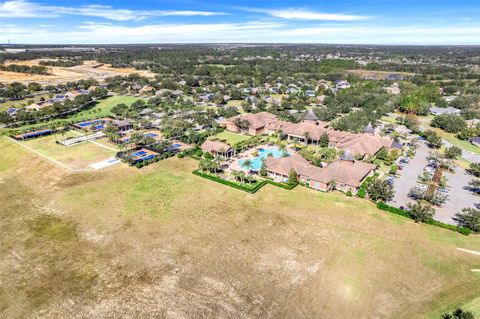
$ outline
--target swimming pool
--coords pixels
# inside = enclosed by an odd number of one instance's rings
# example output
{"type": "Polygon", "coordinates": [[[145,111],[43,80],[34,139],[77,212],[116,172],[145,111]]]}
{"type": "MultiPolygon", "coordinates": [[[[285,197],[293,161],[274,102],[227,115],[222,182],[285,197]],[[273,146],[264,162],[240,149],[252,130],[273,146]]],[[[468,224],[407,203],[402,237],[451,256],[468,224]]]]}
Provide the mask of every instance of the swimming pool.
{"type": "Polygon", "coordinates": [[[266,159],[270,154],[275,158],[279,158],[283,156],[283,151],[281,150],[277,147],[271,147],[267,148],[262,148],[258,149],[259,155],[253,158],[251,158],[252,164],[251,168],[247,168],[243,167],[243,165],[246,160],[244,159],[240,160],[239,163],[242,168],[246,170],[249,169],[256,171],[260,170],[262,163],[262,159],[266,159]]]}

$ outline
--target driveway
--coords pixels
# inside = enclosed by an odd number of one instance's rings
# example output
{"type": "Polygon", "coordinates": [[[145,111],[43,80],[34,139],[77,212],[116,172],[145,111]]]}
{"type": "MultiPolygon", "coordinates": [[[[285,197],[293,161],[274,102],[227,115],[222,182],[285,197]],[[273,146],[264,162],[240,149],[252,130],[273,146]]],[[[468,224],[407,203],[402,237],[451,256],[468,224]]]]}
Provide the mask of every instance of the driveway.
{"type": "Polygon", "coordinates": [[[463,208],[470,207],[474,208],[476,204],[480,203],[480,197],[469,191],[463,188],[475,177],[466,173],[465,169],[456,166],[454,173],[446,172],[443,174],[448,178],[449,198],[445,204],[441,207],[436,207],[436,212],[435,219],[447,223],[454,224],[452,217],[463,208]]]}
{"type": "Polygon", "coordinates": [[[401,171],[399,169],[400,177],[395,179],[394,185],[395,195],[393,199],[390,203],[394,206],[398,207],[403,206],[412,201],[408,196],[409,191],[416,185],[417,179],[419,175],[423,172],[423,170],[428,163],[427,157],[429,152],[429,148],[426,145],[424,141],[419,141],[419,146],[416,150],[416,154],[414,158],[410,160],[410,163],[406,164],[401,171]]]}

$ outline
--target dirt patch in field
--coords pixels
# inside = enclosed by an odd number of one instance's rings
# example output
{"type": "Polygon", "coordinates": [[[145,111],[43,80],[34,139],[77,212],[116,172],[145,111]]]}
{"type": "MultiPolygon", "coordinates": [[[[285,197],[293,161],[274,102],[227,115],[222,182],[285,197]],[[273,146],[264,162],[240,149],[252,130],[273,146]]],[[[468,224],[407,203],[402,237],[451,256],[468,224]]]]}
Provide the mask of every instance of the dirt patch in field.
{"type": "Polygon", "coordinates": [[[346,72],[353,75],[364,78],[367,77],[374,77],[380,80],[382,80],[386,79],[388,75],[394,74],[399,75],[405,77],[410,77],[415,76],[415,73],[400,72],[390,71],[378,71],[372,70],[356,69],[354,70],[347,70],[346,72]]]}
{"type": "MultiPolygon", "coordinates": [[[[154,74],[148,71],[140,70],[136,70],[132,68],[114,68],[107,64],[97,67],[99,63],[95,61],[84,61],[83,65],[71,67],[47,67],[50,75],[23,74],[21,73],[0,71],[0,82],[5,83],[10,83],[14,81],[25,83],[37,82],[46,85],[50,84],[54,85],[84,79],[93,78],[101,82],[106,78],[119,75],[124,76],[135,73],[148,77],[154,77],[154,74]]],[[[5,64],[16,64],[32,66],[35,65],[39,65],[40,60],[31,60],[27,61],[9,61],[5,64]]]]}

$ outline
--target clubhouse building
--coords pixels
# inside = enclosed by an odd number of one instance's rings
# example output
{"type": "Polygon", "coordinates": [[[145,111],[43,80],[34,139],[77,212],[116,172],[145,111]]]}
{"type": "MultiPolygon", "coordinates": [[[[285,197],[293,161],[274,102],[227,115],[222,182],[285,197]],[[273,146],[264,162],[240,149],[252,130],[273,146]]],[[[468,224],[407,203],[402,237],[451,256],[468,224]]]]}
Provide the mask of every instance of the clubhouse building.
{"type": "Polygon", "coordinates": [[[313,112],[309,111],[305,116],[303,121],[298,123],[294,123],[278,120],[276,116],[267,112],[261,112],[253,114],[240,115],[227,119],[224,124],[229,131],[252,135],[264,134],[280,134],[282,138],[291,141],[297,141],[306,144],[319,145],[321,139],[323,135],[328,136],[329,147],[347,150],[356,158],[364,159],[374,155],[383,147],[390,149],[398,147],[393,140],[379,136],[370,131],[366,133],[356,134],[348,132],[339,131],[328,128],[328,123],[319,120],[313,112]]]}
{"type": "Polygon", "coordinates": [[[322,191],[327,191],[335,189],[345,192],[349,192],[356,194],[362,182],[369,176],[373,175],[376,168],[376,165],[356,160],[350,152],[347,150],[341,158],[322,168],[313,165],[297,154],[287,157],[278,158],[268,157],[266,161],[267,174],[271,178],[278,182],[287,182],[289,177],[290,172],[294,171],[297,175],[300,181],[314,189],[322,191]]]}

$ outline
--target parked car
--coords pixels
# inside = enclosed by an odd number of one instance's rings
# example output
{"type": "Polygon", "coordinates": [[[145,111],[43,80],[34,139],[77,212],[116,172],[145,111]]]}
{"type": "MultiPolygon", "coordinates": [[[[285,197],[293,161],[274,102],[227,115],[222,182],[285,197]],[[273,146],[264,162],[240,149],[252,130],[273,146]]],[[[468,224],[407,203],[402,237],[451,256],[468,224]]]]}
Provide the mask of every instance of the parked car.
{"type": "Polygon", "coordinates": [[[391,185],[393,185],[395,181],[395,178],[392,176],[390,176],[386,178],[386,181],[391,185]]]}
{"type": "Polygon", "coordinates": [[[438,188],[437,191],[442,193],[446,193],[445,194],[449,192],[449,189],[445,188],[438,188]]]}

